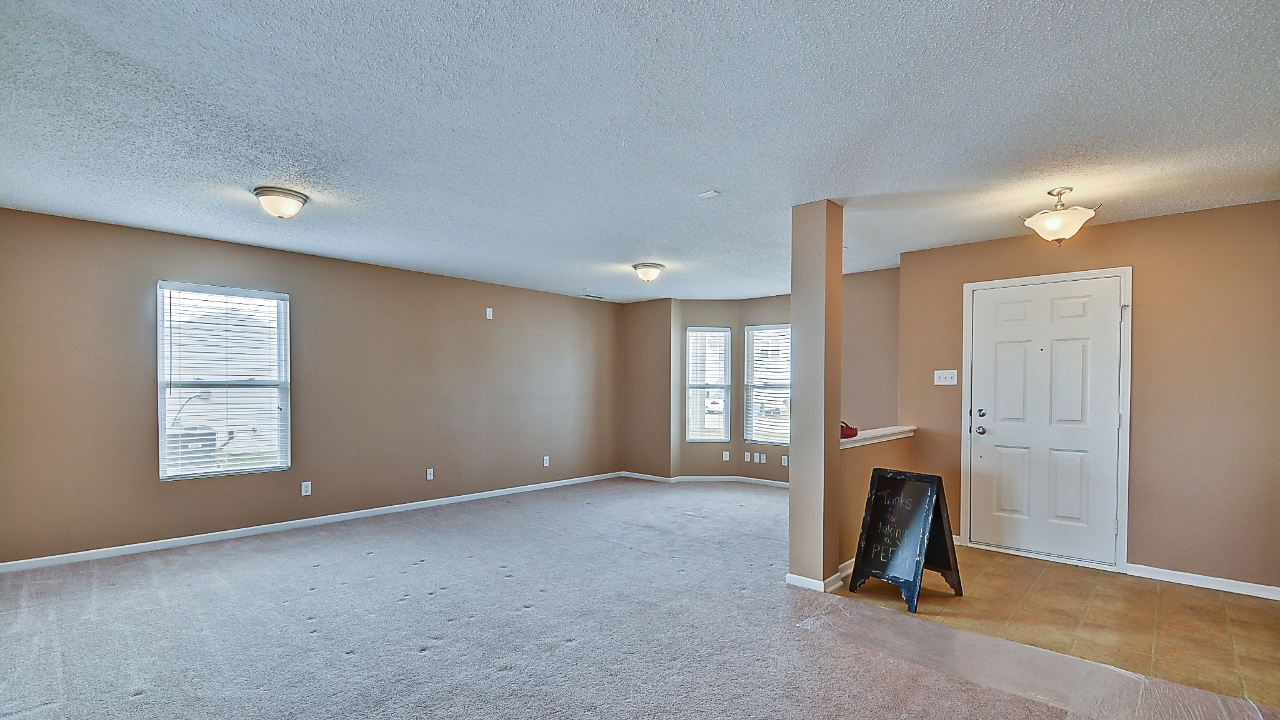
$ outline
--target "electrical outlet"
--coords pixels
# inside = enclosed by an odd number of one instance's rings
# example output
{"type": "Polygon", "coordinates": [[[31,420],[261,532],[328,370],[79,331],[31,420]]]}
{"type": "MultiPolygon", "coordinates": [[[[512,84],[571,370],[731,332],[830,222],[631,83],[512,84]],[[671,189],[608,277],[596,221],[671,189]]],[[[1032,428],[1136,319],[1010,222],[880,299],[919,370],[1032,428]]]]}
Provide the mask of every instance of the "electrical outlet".
{"type": "Polygon", "coordinates": [[[744,461],[750,463],[752,460],[751,453],[749,452],[744,452],[744,461]]]}
{"type": "Polygon", "coordinates": [[[543,466],[545,467],[549,467],[550,461],[550,460],[549,456],[544,456],[543,459],[543,466]]]}
{"type": "Polygon", "coordinates": [[[729,451],[723,451],[722,456],[722,460],[725,461],[729,461],[730,459],[730,455],[729,451]]]}
{"type": "Polygon", "coordinates": [[[312,493],[311,481],[301,482],[301,496],[310,496],[312,493]]]}
{"type": "Polygon", "coordinates": [[[434,469],[429,467],[426,471],[426,480],[430,481],[434,479],[434,469]]]}
{"type": "Polygon", "coordinates": [[[936,370],[934,374],[934,385],[957,385],[957,376],[958,374],[956,370],[936,370]]]}
{"type": "Polygon", "coordinates": [[[486,308],[486,319],[488,320],[492,320],[493,318],[493,308],[486,308]]]}
{"type": "Polygon", "coordinates": [[[787,455],[783,455],[782,457],[781,455],[781,464],[784,468],[788,466],[788,457],[787,455]]]}

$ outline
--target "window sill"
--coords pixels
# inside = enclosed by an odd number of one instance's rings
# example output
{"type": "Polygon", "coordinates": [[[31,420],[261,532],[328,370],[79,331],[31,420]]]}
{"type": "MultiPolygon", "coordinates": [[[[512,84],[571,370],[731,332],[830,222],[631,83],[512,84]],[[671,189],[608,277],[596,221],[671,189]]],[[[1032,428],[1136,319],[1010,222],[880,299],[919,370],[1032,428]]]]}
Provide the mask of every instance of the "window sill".
{"type": "Polygon", "coordinates": [[[167,482],[191,479],[237,475],[251,474],[271,472],[277,472],[289,470],[291,466],[287,465],[285,466],[275,466],[269,467],[234,470],[219,471],[203,473],[175,475],[159,478],[163,482],[167,482]]]}

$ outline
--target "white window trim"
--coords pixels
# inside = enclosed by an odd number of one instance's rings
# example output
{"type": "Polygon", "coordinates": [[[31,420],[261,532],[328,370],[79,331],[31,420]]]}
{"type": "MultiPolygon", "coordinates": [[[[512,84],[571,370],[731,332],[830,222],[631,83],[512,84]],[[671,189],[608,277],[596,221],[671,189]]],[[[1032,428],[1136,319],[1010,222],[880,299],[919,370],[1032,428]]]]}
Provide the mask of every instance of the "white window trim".
{"type": "Polygon", "coordinates": [[[790,323],[781,323],[779,324],[756,325],[746,326],[744,330],[744,387],[743,391],[744,403],[744,442],[753,445],[767,445],[783,447],[789,447],[789,443],[783,443],[750,439],[746,437],[747,426],[745,413],[749,411],[749,403],[747,399],[752,388],[786,388],[790,391],[791,383],[785,385],[764,383],[751,383],[750,365],[753,359],[750,349],[751,332],[762,330],[790,329],[790,323]]]}
{"type": "Polygon", "coordinates": [[[292,460],[291,395],[291,363],[292,355],[289,338],[289,320],[286,306],[279,306],[283,317],[278,318],[277,327],[279,347],[284,347],[282,369],[283,381],[245,381],[233,382],[211,381],[167,381],[165,370],[165,312],[163,290],[169,290],[274,300],[288,303],[291,297],[286,293],[160,280],[157,284],[156,300],[158,404],[159,443],[158,447],[160,471],[165,467],[165,450],[168,430],[166,412],[166,390],[170,388],[223,387],[279,387],[283,390],[281,399],[283,410],[282,426],[285,434],[283,444],[288,462],[283,465],[260,468],[241,469],[186,475],[160,476],[162,482],[201,478],[283,471],[290,469],[292,460]]]}
{"type": "Polygon", "coordinates": [[[685,426],[685,443],[728,443],[732,441],[731,403],[731,392],[732,384],[731,371],[732,327],[715,327],[689,326],[685,328],[683,373],[685,382],[683,422],[685,426]],[[725,335],[725,384],[693,384],[688,382],[689,356],[689,336],[690,332],[713,332],[725,335]],[[690,389],[722,389],[724,393],[724,412],[725,434],[724,439],[710,438],[690,438],[688,423],[688,395],[690,389]]]}

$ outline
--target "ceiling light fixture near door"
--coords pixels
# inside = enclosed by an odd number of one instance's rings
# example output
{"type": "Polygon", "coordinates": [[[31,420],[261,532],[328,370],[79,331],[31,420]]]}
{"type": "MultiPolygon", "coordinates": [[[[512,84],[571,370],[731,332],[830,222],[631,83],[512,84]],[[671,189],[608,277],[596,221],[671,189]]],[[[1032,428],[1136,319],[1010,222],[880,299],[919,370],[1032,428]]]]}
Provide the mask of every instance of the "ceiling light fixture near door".
{"type": "Polygon", "coordinates": [[[657,263],[639,263],[632,266],[641,280],[647,282],[655,281],[665,266],[657,263]]]}
{"type": "Polygon", "coordinates": [[[264,186],[255,188],[253,192],[266,212],[278,218],[291,218],[298,214],[309,198],[305,195],[288,189],[275,187],[264,186]]]}
{"type": "Polygon", "coordinates": [[[1062,241],[1075,235],[1085,222],[1094,216],[1101,204],[1092,209],[1079,206],[1065,208],[1062,196],[1073,191],[1072,187],[1057,187],[1046,192],[1057,199],[1053,210],[1043,210],[1029,218],[1023,218],[1026,226],[1036,231],[1043,239],[1056,242],[1060,248],[1062,241]]]}

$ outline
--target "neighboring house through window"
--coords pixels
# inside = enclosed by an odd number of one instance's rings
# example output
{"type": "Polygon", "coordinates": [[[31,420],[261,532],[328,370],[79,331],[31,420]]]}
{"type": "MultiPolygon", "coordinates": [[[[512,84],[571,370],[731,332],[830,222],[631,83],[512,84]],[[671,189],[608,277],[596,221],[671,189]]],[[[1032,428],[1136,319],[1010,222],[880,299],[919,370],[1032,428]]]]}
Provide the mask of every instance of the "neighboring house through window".
{"type": "Polygon", "coordinates": [[[747,326],[746,333],[745,440],[752,443],[789,445],[790,431],[791,325],[747,326]]]}
{"type": "Polygon", "coordinates": [[[686,333],[686,440],[692,442],[706,441],[726,443],[729,439],[729,362],[730,328],[689,327],[686,333]]]}
{"type": "Polygon", "coordinates": [[[287,469],[290,465],[289,295],[281,293],[227,288],[163,281],[158,284],[158,365],[160,448],[160,477],[164,480],[287,469]]]}

